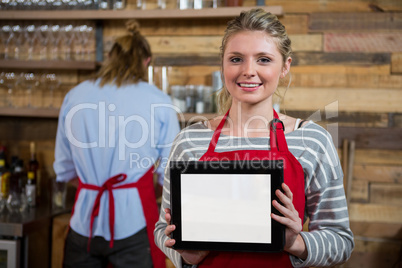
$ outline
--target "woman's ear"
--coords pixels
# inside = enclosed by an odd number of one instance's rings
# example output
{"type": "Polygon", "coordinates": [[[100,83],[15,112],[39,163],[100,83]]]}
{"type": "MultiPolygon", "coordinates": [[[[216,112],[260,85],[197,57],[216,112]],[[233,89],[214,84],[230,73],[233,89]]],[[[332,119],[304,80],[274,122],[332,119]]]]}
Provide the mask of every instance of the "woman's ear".
{"type": "Polygon", "coordinates": [[[151,57],[146,58],[143,62],[144,64],[144,66],[148,67],[151,60],[151,57]]]}
{"type": "Polygon", "coordinates": [[[283,71],[281,73],[280,78],[283,78],[281,79],[285,78],[288,72],[287,69],[283,68],[283,71]]]}
{"type": "Polygon", "coordinates": [[[291,61],[292,63],[292,58],[290,57],[288,57],[284,64],[282,72],[280,76],[282,78],[286,77],[286,76],[288,73],[290,69],[291,61]]]}

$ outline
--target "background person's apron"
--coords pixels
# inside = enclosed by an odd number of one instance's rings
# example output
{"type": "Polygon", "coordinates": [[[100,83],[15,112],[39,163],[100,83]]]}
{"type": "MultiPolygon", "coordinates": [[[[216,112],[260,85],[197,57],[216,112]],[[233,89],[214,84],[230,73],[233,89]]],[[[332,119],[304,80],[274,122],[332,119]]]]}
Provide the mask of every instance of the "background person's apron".
{"type": "MultiPolygon", "coordinates": [[[[274,110],[274,118],[273,122],[270,126],[270,150],[243,150],[223,152],[214,152],[224,124],[230,111],[228,111],[213,134],[208,150],[200,159],[200,161],[219,161],[220,159],[229,160],[282,160],[284,168],[284,181],[289,187],[293,194],[293,202],[295,209],[299,212],[299,216],[303,221],[304,215],[305,200],[304,183],[304,173],[302,167],[295,157],[289,151],[285,138],[283,124],[279,119],[277,114],[274,110]]],[[[197,266],[201,268],[206,267],[228,267],[232,268],[257,267],[273,267],[277,268],[292,267],[288,253],[284,252],[274,253],[231,252],[223,252],[211,251],[207,257],[197,266]]]]}
{"type": "MultiPolygon", "coordinates": [[[[110,178],[101,186],[86,184],[79,180],[79,185],[76,194],[75,201],[77,200],[80,190],[83,189],[98,191],[98,193],[94,203],[90,221],[90,235],[88,241],[88,247],[92,235],[94,218],[98,216],[100,201],[102,194],[107,190],[109,197],[109,225],[111,238],[110,243],[110,247],[113,247],[114,237],[114,223],[115,211],[113,191],[118,189],[137,188],[142,205],[144,216],[145,216],[147,233],[149,241],[151,252],[152,261],[155,268],[164,268],[166,263],[164,253],[158,248],[154,242],[154,237],[153,232],[157,221],[159,217],[158,209],[155,195],[153,177],[153,166],[136,182],[118,185],[119,186],[113,186],[125,180],[127,176],[126,174],[119,174],[110,178]]],[[[74,212],[74,208],[73,206],[72,215],[74,212]]]]}

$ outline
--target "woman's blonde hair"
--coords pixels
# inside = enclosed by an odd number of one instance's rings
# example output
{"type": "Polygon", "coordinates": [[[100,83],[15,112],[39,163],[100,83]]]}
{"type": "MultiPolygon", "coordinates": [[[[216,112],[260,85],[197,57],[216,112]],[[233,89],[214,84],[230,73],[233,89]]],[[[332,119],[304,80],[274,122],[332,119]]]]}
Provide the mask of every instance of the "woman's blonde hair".
{"type": "Polygon", "coordinates": [[[108,55],[109,57],[105,61],[101,68],[96,75],[96,79],[100,78],[100,86],[104,86],[106,84],[115,84],[119,87],[123,84],[134,84],[141,80],[147,80],[147,66],[144,66],[144,61],[147,59],[152,57],[151,49],[149,44],[145,37],[140,34],[138,21],[133,20],[126,21],[126,27],[129,33],[129,34],[119,37],[115,41],[108,55]]]}
{"type": "Polygon", "coordinates": [[[224,86],[217,95],[217,102],[219,109],[219,113],[225,113],[230,107],[232,102],[232,98],[225,86],[223,74],[223,58],[227,44],[231,37],[236,34],[243,31],[263,31],[274,39],[278,49],[282,56],[284,65],[292,53],[291,42],[286,32],[285,27],[278,19],[275,15],[265,11],[262,9],[258,8],[256,9],[252,9],[248,11],[243,11],[240,15],[229,22],[222,40],[222,44],[220,48],[221,66],[222,71],[221,74],[224,86]]]}

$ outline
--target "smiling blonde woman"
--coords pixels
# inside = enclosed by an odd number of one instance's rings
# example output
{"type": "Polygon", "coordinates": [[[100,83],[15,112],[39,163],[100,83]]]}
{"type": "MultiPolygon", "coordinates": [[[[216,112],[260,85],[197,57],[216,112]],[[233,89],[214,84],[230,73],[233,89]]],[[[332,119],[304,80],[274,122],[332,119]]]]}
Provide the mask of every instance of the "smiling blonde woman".
{"type": "MultiPolygon", "coordinates": [[[[327,131],[313,122],[301,123],[299,119],[276,113],[273,108],[272,99],[280,80],[289,74],[291,63],[291,42],[286,33],[285,28],[275,16],[260,9],[253,9],[242,13],[229,23],[224,35],[221,48],[222,72],[224,86],[219,96],[220,109],[224,115],[206,122],[197,123],[181,131],[175,140],[168,160],[195,161],[208,161],[220,159],[243,160],[250,156],[257,160],[284,160],[284,181],[281,191],[274,192],[281,203],[272,200],[272,204],[282,215],[271,213],[271,219],[286,226],[286,244],[283,251],[278,253],[229,252],[205,251],[173,250],[175,240],[170,238],[170,234],[176,229],[171,223],[170,198],[170,169],[165,170],[163,201],[159,220],[156,225],[155,234],[155,242],[173,262],[176,267],[188,266],[201,267],[290,267],[331,266],[345,262],[350,256],[354,246],[353,235],[349,227],[349,219],[343,185],[343,175],[338,156],[331,137],[327,131]],[[302,224],[309,218],[309,232],[302,231],[302,224]]],[[[233,215],[233,221],[242,216],[240,210],[238,215],[233,215]]],[[[197,233],[205,231],[201,228],[197,233]]]]}

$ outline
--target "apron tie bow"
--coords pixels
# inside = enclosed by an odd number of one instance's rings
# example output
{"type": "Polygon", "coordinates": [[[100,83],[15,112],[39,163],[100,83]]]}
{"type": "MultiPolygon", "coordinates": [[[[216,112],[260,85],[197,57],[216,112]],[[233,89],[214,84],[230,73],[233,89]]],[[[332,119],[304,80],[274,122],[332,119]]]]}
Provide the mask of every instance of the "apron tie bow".
{"type": "MultiPolygon", "coordinates": [[[[159,217],[158,208],[156,201],[154,189],[153,174],[154,169],[153,166],[138,180],[139,181],[115,185],[126,180],[127,175],[123,173],[118,174],[110,178],[101,186],[83,183],[79,178],[79,185],[76,193],[75,202],[76,204],[80,190],[84,189],[98,191],[90,217],[90,231],[87,250],[89,251],[92,234],[94,219],[98,216],[100,208],[100,202],[102,194],[106,191],[109,196],[109,225],[111,238],[109,245],[112,249],[114,242],[115,205],[114,202],[113,191],[117,189],[122,189],[137,188],[143,209],[144,216],[146,221],[146,228],[150,246],[152,259],[154,267],[161,268],[165,267],[165,254],[153,243],[154,237],[153,232],[155,227],[154,227],[159,217]]],[[[74,214],[74,206],[71,213],[74,214]]]]}
{"type": "Polygon", "coordinates": [[[100,201],[103,194],[106,190],[108,192],[109,200],[109,225],[111,238],[109,245],[111,249],[113,247],[114,237],[114,229],[115,213],[115,209],[113,193],[113,189],[115,189],[114,185],[118,183],[123,182],[127,177],[127,175],[123,173],[120,173],[108,179],[101,187],[82,183],[85,188],[99,191],[98,192],[94,204],[91,215],[90,222],[90,230],[88,242],[88,250],[89,252],[90,243],[92,235],[93,230],[93,226],[95,217],[97,217],[99,213],[100,201]]]}

